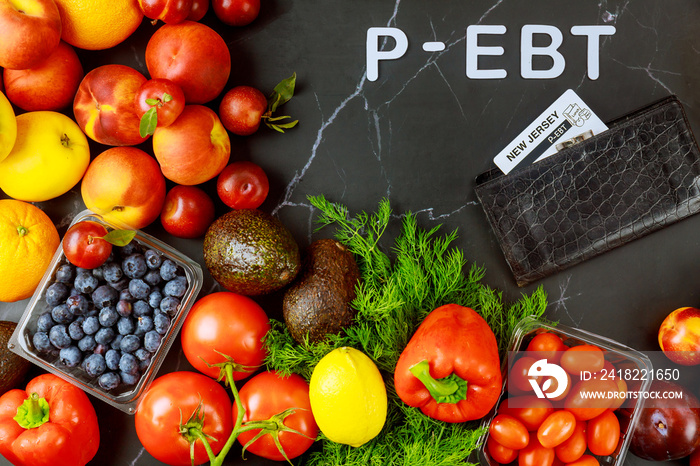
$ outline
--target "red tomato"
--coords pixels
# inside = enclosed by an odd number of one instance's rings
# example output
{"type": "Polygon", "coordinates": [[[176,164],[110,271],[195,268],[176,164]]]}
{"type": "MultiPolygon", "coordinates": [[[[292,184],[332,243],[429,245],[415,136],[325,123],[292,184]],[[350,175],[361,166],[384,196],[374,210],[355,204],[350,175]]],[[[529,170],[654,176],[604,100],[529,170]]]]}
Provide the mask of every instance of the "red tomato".
{"type": "Polygon", "coordinates": [[[569,348],[561,355],[560,364],[563,369],[574,376],[580,376],[581,372],[595,373],[603,369],[605,360],[603,351],[598,347],[594,345],[583,344],[569,348]]]}
{"type": "Polygon", "coordinates": [[[220,374],[220,367],[210,367],[209,365],[226,362],[226,356],[231,357],[235,363],[248,369],[234,371],[233,376],[234,380],[240,380],[250,375],[263,363],[266,353],[261,340],[270,329],[268,318],[263,309],[249,297],[230,292],[217,292],[203,297],[194,304],[184,322],[181,332],[181,340],[184,353],[191,365],[204,374],[216,379],[220,374]]]}
{"type": "Polygon", "coordinates": [[[217,17],[226,24],[233,26],[244,26],[249,24],[257,18],[260,10],[260,0],[212,0],[212,6],[217,17]]]}
{"type": "Polygon", "coordinates": [[[552,466],[556,458],[555,454],[553,449],[543,447],[539,442],[536,435],[532,435],[528,444],[524,449],[520,450],[518,457],[518,466],[552,466]]]}
{"type": "Polygon", "coordinates": [[[230,164],[224,168],[217,178],[217,192],[222,201],[229,207],[236,209],[254,209],[260,206],[266,198],[269,191],[269,182],[266,174],[260,166],[248,161],[238,161],[230,164]]]}
{"type": "Polygon", "coordinates": [[[517,458],[518,454],[518,450],[509,449],[505,447],[489,436],[486,443],[486,448],[489,454],[493,460],[500,464],[509,464],[517,458]]]}
{"type": "Polygon", "coordinates": [[[489,429],[489,434],[500,444],[507,448],[518,450],[524,448],[528,443],[530,436],[525,426],[519,420],[512,416],[504,414],[497,414],[491,422],[489,429]]]}
{"type": "Polygon", "coordinates": [[[533,390],[529,380],[528,372],[531,366],[537,361],[534,357],[526,356],[522,356],[513,363],[508,376],[507,387],[509,392],[516,395],[528,392],[533,392],[533,390]]]}
{"type": "Polygon", "coordinates": [[[181,87],[172,81],[162,78],[155,78],[146,81],[141,85],[136,95],[136,109],[137,113],[140,118],[149,111],[153,112],[155,111],[157,127],[164,127],[168,126],[174,122],[184,109],[185,103],[185,97],[181,87]]]}
{"type": "Polygon", "coordinates": [[[571,390],[564,402],[564,407],[572,413],[577,420],[587,421],[601,414],[612,405],[615,400],[608,395],[617,390],[617,385],[614,381],[606,379],[602,380],[591,379],[578,382],[571,390]]]}
{"type": "Polygon", "coordinates": [[[572,414],[565,410],[559,410],[549,415],[541,424],[537,431],[537,437],[541,445],[546,448],[553,448],[559,445],[570,437],[574,432],[576,424],[576,420],[572,414]]]}
{"type": "Polygon", "coordinates": [[[78,267],[88,269],[93,269],[105,263],[112,251],[112,245],[102,238],[108,233],[104,226],[99,223],[92,221],[81,221],[70,227],[64,236],[63,241],[63,250],[66,257],[72,264],[78,267]]]}
{"type": "MultiPolygon", "coordinates": [[[[266,420],[290,408],[297,409],[294,413],[287,416],[283,419],[283,425],[298,432],[286,431],[281,431],[273,433],[267,433],[247,447],[247,451],[265,458],[278,461],[285,461],[285,457],[279,450],[274,441],[274,435],[278,436],[279,441],[288,459],[292,459],[302,454],[313,444],[318,432],[318,428],[312,413],[309,398],[309,385],[301,376],[294,374],[288,377],[283,377],[274,372],[263,372],[251,378],[241,389],[239,393],[245,412],[243,422],[266,420]]],[[[261,429],[256,429],[240,434],[237,438],[242,445],[246,445],[250,441],[259,433],[261,429]]],[[[236,419],[239,411],[234,403],[233,410],[233,418],[236,419]]]]}
{"type": "Polygon", "coordinates": [[[602,456],[607,456],[612,454],[615,450],[619,442],[621,430],[619,420],[612,410],[607,410],[603,413],[587,422],[587,442],[589,450],[595,455],[602,456]]]}
{"type": "Polygon", "coordinates": [[[610,408],[613,411],[620,408],[624,404],[626,400],[626,394],[628,390],[626,381],[622,378],[618,378],[615,379],[619,396],[612,401],[610,408]]]}
{"type": "Polygon", "coordinates": [[[599,466],[600,464],[598,460],[593,456],[588,454],[582,456],[579,460],[570,463],[569,462],[567,466],[599,466]]]}
{"type": "Polygon", "coordinates": [[[214,454],[218,454],[228,439],[233,429],[233,421],[231,415],[231,403],[228,393],[220,384],[210,378],[198,373],[185,371],[165,374],[154,381],[139,404],[135,417],[135,426],[137,435],[143,446],[154,458],[171,466],[186,466],[205,463],[209,458],[201,441],[196,441],[194,448],[194,464],[190,458],[190,445],[187,439],[178,432],[180,424],[187,421],[201,403],[201,414],[203,418],[202,431],[207,437],[214,454]]]}
{"type": "Polygon", "coordinates": [[[578,460],[585,452],[587,448],[586,433],[586,422],[582,421],[577,421],[575,426],[574,431],[570,437],[559,445],[555,447],[555,453],[558,459],[564,463],[567,463],[578,460]]]}
{"type": "Polygon", "coordinates": [[[551,363],[558,363],[562,353],[568,349],[559,336],[553,333],[545,332],[537,335],[531,340],[526,349],[526,351],[533,352],[533,357],[538,360],[543,358],[548,360],[551,363]]]}
{"type": "Polygon", "coordinates": [[[539,398],[534,395],[522,395],[524,396],[511,397],[505,400],[499,407],[498,412],[510,415],[518,419],[524,424],[528,431],[536,431],[546,417],[555,411],[550,400],[539,398]]]}

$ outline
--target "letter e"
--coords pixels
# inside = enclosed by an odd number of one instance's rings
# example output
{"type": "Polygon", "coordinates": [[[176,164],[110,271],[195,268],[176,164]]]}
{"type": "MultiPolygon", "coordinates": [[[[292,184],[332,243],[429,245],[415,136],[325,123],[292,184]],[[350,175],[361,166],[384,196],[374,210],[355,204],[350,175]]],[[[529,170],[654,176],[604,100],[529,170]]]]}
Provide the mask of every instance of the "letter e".
{"type": "Polygon", "coordinates": [[[506,27],[502,25],[471,25],[467,27],[466,40],[466,74],[469,79],[502,79],[506,77],[507,73],[505,69],[488,69],[484,70],[478,68],[478,59],[479,55],[499,56],[504,54],[504,48],[500,46],[478,46],[478,35],[483,34],[501,35],[506,33],[506,27]]]}

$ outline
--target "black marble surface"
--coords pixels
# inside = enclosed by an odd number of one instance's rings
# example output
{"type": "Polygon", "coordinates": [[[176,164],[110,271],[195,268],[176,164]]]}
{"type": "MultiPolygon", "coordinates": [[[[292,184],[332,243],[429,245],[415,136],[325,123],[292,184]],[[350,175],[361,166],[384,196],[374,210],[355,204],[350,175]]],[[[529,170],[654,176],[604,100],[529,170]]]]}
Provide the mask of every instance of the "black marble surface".
{"type": "MultiPolygon", "coordinates": [[[[468,260],[486,267],[485,283],[502,291],[506,301],[513,301],[541,284],[550,298],[546,317],[611,338],[640,350],[657,351],[657,329],[666,314],[681,306],[700,306],[700,234],[700,216],[689,219],[523,289],[517,287],[474,194],[473,179],[493,166],[492,158],[534,118],[567,89],[574,89],[605,122],[670,94],[678,95],[697,134],[700,130],[700,3],[690,0],[580,1],[576,2],[492,0],[426,2],[414,0],[340,2],[336,0],[263,0],[261,15],[252,25],[242,28],[226,27],[210,11],[203,21],[222,34],[230,48],[233,66],[227,89],[238,84],[254,85],[267,92],[294,71],[298,74],[296,96],[283,110],[301,121],[298,127],[282,135],[264,128],[249,138],[232,137],[232,160],[253,160],[266,170],[271,182],[271,193],[262,208],[275,214],[292,230],[301,246],[330,232],[314,233],[314,212],[306,196],[320,194],[348,206],[352,212],[373,211],[381,198],[389,198],[398,219],[405,210],[414,212],[423,228],[442,223],[444,231],[459,230],[458,244],[468,260]],[[566,62],[564,71],[554,79],[523,79],[520,74],[520,30],[526,24],[552,25],[562,32],[563,42],[559,49],[566,62]],[[466,28],[471,25],[505,25],[506,33],[482,38],[484,45],[504,47],[503,56],[483,58],[483,68],[505,68],[506,78],[475,80],[466,75],[466,28]],[[367,30],[372,27],[400,28],[408,37],[408,49],[400,59],[381,62],[377,81],[368,80],[365,47],[367,30]],[[569,30],[576,25],[613,25],[617,32],[600,40],[599,79],[588,78],[586,38],[573,36],[569,30]],[[444,51],[425,52],[421,45],[432,40],[445,43],[444,51]]],[[[132,417],[94,399],[100,419],[101,447],[91,465],[159,465],[141,446],[134,431],[132,417]]],[[[127,41],[106,52],[78,52],[86,70],[106,63],[123,63],[145,73],[144,46],[155,28],[147,20],[127,41]]],[[[78,186],[60,198],[39,204],[53,219],[62,235],[74,214],[84,209],[78,186]]],[[[156,223],[144,229],[202,262],[201,241],[172,238],[156,223]]],[[[161,372],[189,367],[176,341],[161,372]]],[[[0,304],[0,319],[18,321],[27,303],[0,304]]],[[[244,463],[234,449],[226,464],[267,464],[250,454],[244,463]]],[[[270,316],[281,315],[275,299],[265,303],[270,316]]],[[[202,294],[218,289],[207,273],[202,294]]],[[[626,465],[650,464],[629,454],[626,465]]],[[[106,148],[92,143],[93,157],[106,148]]],[[[214,194],[212,181],[204,187],[214,194]]],[[[227,210],[219,201],[218,214],[227,210]]],[[[218,99],[208,104],[217,109],[218,99]]]]}

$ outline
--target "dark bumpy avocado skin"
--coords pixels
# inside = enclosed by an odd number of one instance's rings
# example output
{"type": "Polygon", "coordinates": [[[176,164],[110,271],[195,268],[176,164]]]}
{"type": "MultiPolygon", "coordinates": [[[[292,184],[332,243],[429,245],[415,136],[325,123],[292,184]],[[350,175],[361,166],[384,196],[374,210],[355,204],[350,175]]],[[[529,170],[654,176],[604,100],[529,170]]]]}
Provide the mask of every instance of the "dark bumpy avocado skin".
{"type": "Polygon", "coordinates": [[[8,348],[8,342],[17,325],[15,322],[7,321],[0,321],[0,395],[13,388],[19,388],[23,381],[31,365],[28,361],[12,352],[8,348]]]}
{"type": "Polygon", "coordinates": [[[302,274],[299,280],[286,291],[283,300],[283,313],[286,324],[293,338],[301,343],[307,334],[309,342],[319,341],[328,334],[337,333],[352,324],[356,311],[348,305],[356,297],[355,288],[360,278],[360,273],[353,256],[344,245],[334,239],[323,239],[312,242],[307,251],[302,267],[302,274]]]}
{"type": "Polygon", "coordinates": [[[213,278],[228,290],[241,294],[250,296],[266,294],[278,290],[292,281],[299,271],[301,264],[299,248],[291,233],[279,220],[264,212],[256,209],[231,210],[214,221],[206,233],[203,244],[205,263],[213,278]]]}

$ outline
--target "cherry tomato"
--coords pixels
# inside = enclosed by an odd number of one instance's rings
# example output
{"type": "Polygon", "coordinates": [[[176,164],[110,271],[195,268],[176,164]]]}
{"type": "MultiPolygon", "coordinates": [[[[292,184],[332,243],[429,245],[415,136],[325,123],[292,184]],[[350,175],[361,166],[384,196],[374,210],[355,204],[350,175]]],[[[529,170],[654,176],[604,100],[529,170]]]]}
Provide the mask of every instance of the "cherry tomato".
{"type": "Polygon", "coordinates": [[[541,424],[554,410],[552,404],[549,400],[532,395],[522,395],[524,396],[510,397],[499,406],[498,412],[510,415],[518,419],[524,424],[528,431],[536,431],[541,424]]]}
{"type": "Polygon", "coordinates": [[[564,410],[559,410],[549,415],[541,424],[537,431],[537,437],[541,445],[546,448],[553,448],[559,445],[566,440],[573,434],[576,424],[576,420],[571,412],[564,410]]]}
{"type": "Polygon", "coordinates": [[[156,78],[145,81],[140,87],[136,95],[136,108],[138,116],[142,118],[147,112],[155,110],[157,127],[166,127],[173,123],[184,110],[185,102],[185,97],[181,87],[172,81],[162,78],[156,78]]]}
{"type": "MultiPolygon", "coordinates": [[[[292,430],[277,433],[279,441],[288,459],[292,459],[302,454],[313,444],[318,432],[318,427],[313,416],[309,399],[309,385],[301,376],[293,374],[288,377],[283,377],[274,372],[261,372],[250,379],[241,389],[239,393],[245,412],[243,422],[265,420],[290,408],[295,408],[295,412],[283,418],[283,425],[292,430]]],[[[279,450],[275,443],[273,434],[267,433],[247,447],[247,451],[265,458],[282,462],[286,459],[279,450]]],[[[261,429],[256,429],[240,434],[237,438],[242,445],[246,445],[250,441],[259,433],[261,429]]],[[[234,403],[233,410],[233,418],[237,419],[238,411],[234,403]]]]}
{"type": "Polygon", "coordinates": [[[504,414],[497,414],[491,422],[489,429],[489,434],[500,444],[507,448],[518,450],[524,448],[528,443],[530,436],[525,426],[519,420],[512,416],[504,414]]]}
{"type": "Polygon", "coordinates": [[[555,453],[558,459],[564,463],[569,463],[578,460],[585,452],[587,448],[586,431],[586,422],[582,421],[577,421],[575,426],[574,431],[570,437],[559,445],[555,447],[555,453]]]}
{"type": "Polygon", "coordinates": [[[605,360],[603,351],[595,345],[584,344],[569,348],[561,354],[560,364],[563,369],[574,376],[578,376],[583,372],[595,373],[603,369],[605,360]]]}
{"type": "Polygon", "coordinates": [[[603,413],[587,422],[587,442],[589,450],[595,455],[602,456],[607,456],[612,454],[615,450],[619,442],[621,430],[619,420],[612,410],[607,410],[603,413]]]}
{"type": "Polygon", "coordinates": [[[238,161],[230,164],[224,168],[217,178],[217,192],[222,201],[229,207],[236,209],[254,209],[260,206],[266,198],[269,191],[269,182],[267,176],[262,168],[252,162],[246,161],[238,161]]]}
{"type": "Polygon", "coordinates": [[[552,466],[556,458],[555,454],[553,449],[542,446],[536,436],[532,435],[528,444],[526,447],[519,451],[518,460],[518,466],[552,466]]]}
{"type": "Polygon", "coordinates": [[[566,466],[599,466],[600,464],[598,460],[592,455],[586,454],[576,461],[570,463],[566,466]]]}
{"type": "Polygon", "coordinates": [[[513,364],[508,375],[507,387],[509,392],[516,395],[529,392],[532,393],[533,389],[529,381],[530,379],[528,372],[531,366],[537,361],[534,357],[526,356],[520,356],[513,364]]]}
{"type": "Polygon", "coordinates": [[[92,221],[80,221],[70,227],[64,236],[63,241],[63,251],[67,259],[74,265],[81,268],[89,269],[93,269],[105,263],[112,251],[112,245],[102,238],[108,233],[105,227],[99,223],[92,221]]]}
{"type": "Polygon", "coordinates": [[[570,391],[564,402],[564,408],[570,411],[577,420],[587,421],[601,414],[612,405],[614,400],[609,395],[617,390],[617,385],[614,381],[606,379],[600,380],[593,379],[579,381],[570,391]]]}
{"type": "Polygon", "coordinates": [[[622,378],[619,377],[615,379],[617,386],[618,397],[613,400],[610,409],[614,411],[614,410],[618,409],[625,403],[626,399],[626,394],[628,390],[626,381],[622,378]]]}
{"type": "Polygon", "coordinates": [[[234,380],[240,380],[252,374],[262,363],[266,355],[266,351],[263,346],[262,339],[270,329],[268,318],[263,309],[249,297],[230,292],[217,292],[205,296],[197,301],[190,310],[183,324],[181,332],[181,340],[184,354],[192,366],[204,374],[214,378],[220,375],[220,368],[209,365],[225,362],[226,356],[230,356],[234,362],[246,368],[233,373],[234,380]]]}
{"type": "Polygon", "coordinates": [[[260,0],[212,0],[212,4],[215,14],[223,22],[231,26],[244,26],[249,24],[255,20],[259,14],[260,10],[260,0]]]}
{"type": "Polygon", "coordinates": [[[531,340],[526,349],[526,351],[535,353],[532,356],[536,359],[547,359],[548,362],[553,363],[558,363],[562,353],[568,349],[567,347],[559,336],[550,332],[545,332],[537,335],[531,340]]]}
{"type": "Polygon", "coordinates": [[[210,445],[215,454],[221,450],[233,430],[232,410],[230,398],[224,387],[212,379],[196,372],[179,371],[166,374],[156,379],[149,388],[144,397],[139,403],[135,416],[136,434],[144,447],[155,459],[172,466],[186,466],[208,462],[208,456],[201,441],[196,441],[194,447],[194,463],[190,458],[190,446],[188,440],[178,432],[180,424],[187,421],[201,403],[200,413],[203,417],[202,432],[208,437],[210,445]]]}
{"type": "Polygon", "coordinates": [[[518,450],[509,449],[505,447],[489,436],[486,443],[486,447],[489,454],[493,460],[500,464],[509,464],[517,458],[518,454],[518,450]]]}

